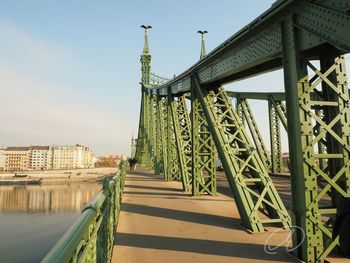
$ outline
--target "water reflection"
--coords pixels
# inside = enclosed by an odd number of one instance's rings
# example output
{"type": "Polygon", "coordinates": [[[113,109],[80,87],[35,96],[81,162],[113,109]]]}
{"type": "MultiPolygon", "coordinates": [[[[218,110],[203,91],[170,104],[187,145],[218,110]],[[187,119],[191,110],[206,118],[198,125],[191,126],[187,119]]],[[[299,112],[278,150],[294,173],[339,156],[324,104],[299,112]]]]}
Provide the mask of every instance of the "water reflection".
{"type": "Polygon", "coordinates": [[[18,186],[0,186],[0,262],[12,262],[17,263],[26,262],[39,262],[48,252],[64,233],[74,222],[78,218],[83,207],[87,205],[92,199],[101,189],[101,183],[83,183],[79,184],[64,185],[18,186]]]}
{"type": "Polygon", "coordinates": [[[50,213],[55,212],[68,212],[72,211],[79,212],[91,199],[100,189],[100,184],[94,184],[88,183],[90,184],[57,185],[51,185],[37,186],[33,185],[29,186],[0,186],[0,211],[9,212],[22,212],[31,213],[46,212],[50,213]]]}

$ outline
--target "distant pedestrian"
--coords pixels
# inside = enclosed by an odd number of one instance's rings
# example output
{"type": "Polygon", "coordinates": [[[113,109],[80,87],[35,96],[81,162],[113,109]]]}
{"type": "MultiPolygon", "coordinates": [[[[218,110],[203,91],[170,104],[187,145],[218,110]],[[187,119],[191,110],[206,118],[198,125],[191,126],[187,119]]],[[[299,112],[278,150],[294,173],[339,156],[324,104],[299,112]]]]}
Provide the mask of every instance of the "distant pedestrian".
{"type": "Polygon", "coordinates": [[[132,169],[130,170],[135,170],[136,165],[137,161],[138,160],[134,157],[132,160],[132,169]]]}
{"type": "Polygon", "coordinates": [[[130,170],[134,170],[132,169],[133,167],[133,159],[132,158],[128,158],[129,168],[130,170]]]}

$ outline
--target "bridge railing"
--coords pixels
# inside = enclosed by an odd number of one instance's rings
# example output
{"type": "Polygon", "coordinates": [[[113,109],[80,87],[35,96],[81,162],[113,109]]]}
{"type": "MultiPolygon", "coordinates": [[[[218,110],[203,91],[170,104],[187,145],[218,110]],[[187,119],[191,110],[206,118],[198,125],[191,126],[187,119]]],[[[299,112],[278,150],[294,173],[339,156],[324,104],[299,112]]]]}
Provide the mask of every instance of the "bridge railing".
{"type": "Polygon", "coordinates": [[[105,178],[102,190],[91,203],[83,209],[80,217],[67,231],[63,236],[49,252],[45,257],[42,262],[73,262],[110,262],[113,248],[114,236],[115,230],[117,225],[126,174],[126,162],[120,164],[120,169],[112,179],[105,178]]]}

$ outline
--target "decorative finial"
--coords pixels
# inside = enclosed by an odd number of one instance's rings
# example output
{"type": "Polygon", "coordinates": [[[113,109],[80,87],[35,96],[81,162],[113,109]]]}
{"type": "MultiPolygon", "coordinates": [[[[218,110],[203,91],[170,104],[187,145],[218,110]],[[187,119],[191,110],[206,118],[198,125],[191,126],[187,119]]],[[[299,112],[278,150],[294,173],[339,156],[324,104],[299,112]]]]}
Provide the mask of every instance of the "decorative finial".
{"type": "Polygon", "coordinates": [[[203,59],[206,55],[205,45],[204,36],[204,35],[209,32],[205,30],[206,31],[199,31],[201,30],[197,31],[197,33],[201,34],[201,48],[200,59],[203,59]]]}
{"type": "Polygon", "coordinates": [[[153,27],[149,25],[145,26],[147,25],[141,25],[140,27],[144,29],[145,33],[144,42],[144,47],[143,52],[144,54],[148,54],[149,53],[148,40],[148,30],[152,28],[153,27]]]}

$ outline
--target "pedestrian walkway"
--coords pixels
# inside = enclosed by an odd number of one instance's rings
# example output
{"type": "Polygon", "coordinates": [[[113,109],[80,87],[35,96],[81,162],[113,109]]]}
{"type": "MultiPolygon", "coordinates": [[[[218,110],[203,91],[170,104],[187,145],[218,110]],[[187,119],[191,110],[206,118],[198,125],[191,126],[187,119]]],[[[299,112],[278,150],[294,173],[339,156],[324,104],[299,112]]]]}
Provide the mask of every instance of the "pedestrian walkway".
{"type": "Polygon", "coordinates": [[[126,178],[126,182],[114,249],[112,262],[124,263],[131,262],[155,263],[190,262],[221,262],[294,262],[292,258],[285,253],[284,240],[288,238],[289,233],[285,231],[274,233],[278,228],[269,228],[267,232],[259,234],[251,234],[240,225],[239,215],[232,197],[220,194],[213,196],[192,197],[188,194],[183,192],[179,182],[166,182],[158,175],[154,175],[152,171],[139,167],[136,171],[129,171],[126,178]],[[273,247],[282,243],[282,246],[268,253],[264,251],[265,241],[273,247]]]}

